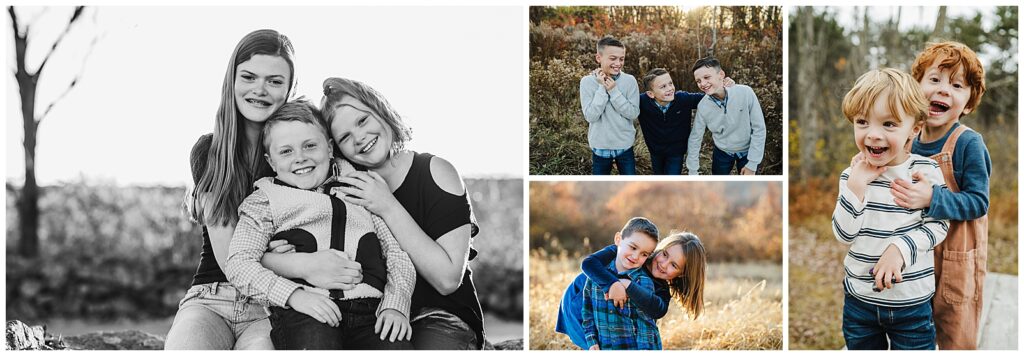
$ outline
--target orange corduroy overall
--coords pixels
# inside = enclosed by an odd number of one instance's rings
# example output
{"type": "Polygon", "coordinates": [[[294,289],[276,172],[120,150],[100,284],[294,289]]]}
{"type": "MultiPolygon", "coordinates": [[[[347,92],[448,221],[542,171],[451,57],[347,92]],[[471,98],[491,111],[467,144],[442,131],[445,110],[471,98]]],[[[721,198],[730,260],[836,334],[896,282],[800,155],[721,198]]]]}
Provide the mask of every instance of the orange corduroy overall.
{"type": "MultiPolygon", "coordinates": [[[[983,300],[982,295],[986,272],[988,228],[988,214],[976,219],[965,221],[950,220],[949,229],[945,240],[934,249],[936,286],[933,308],[937,344],[941,350],[972,350],[977,348],[977,337],[983,300]]],[[[952,157],[958,137],[969,128],[961,124],[950,136],[938,154],[931,156],[940,166],[948,189],[953,192],[960,192],[953,173],[952,157]]]]}

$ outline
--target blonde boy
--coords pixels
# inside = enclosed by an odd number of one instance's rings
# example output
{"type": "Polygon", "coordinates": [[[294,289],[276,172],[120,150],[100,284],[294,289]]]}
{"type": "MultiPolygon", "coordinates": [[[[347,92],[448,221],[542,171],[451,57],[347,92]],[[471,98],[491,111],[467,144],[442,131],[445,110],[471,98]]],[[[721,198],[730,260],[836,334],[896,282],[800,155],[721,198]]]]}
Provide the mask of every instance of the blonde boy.
{"type": "Polygon", "coordinates": [[[843,334],[849,349],[935,349],[935,331],[932,321],[931,301],[935,290],[932,249],[945,238],[948,222],[930,217],[921,209],[906,209],[896,205],[890,187],[895,178],[909,179],[915,173],[941,185],[943,181],[938,165],[931,159],[910,153],[911,140],[920,132],[927,117],[927,103],[917,82],[909,75],[901,71],[887,68],[868,72],[861,76],[843,99],[843,113],[854,126],[854,136],[860,155],[840,176],[839,195],[833,217],[833,232],[840,242],[851,246],[844,260],[845,273],[844,288],[846,294],[843,315],[843,334]]]}

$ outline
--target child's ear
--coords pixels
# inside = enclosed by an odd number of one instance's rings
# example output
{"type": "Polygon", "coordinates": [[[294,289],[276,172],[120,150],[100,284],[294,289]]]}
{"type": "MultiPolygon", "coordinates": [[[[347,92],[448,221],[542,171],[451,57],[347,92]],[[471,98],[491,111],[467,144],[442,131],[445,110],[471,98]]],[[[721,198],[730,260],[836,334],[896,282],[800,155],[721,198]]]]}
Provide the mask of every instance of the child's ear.
{"type": "Polygon", "coordinates": [[[645,92],[648,97],[654,99],[655,97],[654,93],[651,91],[647,91],[645,92]]]}
{"type": "Polygon", "coordinates": [[[615,236],[614,237],[614,241],[615,245],[619,245],[622,239],[621,232],[616,232],[615,236]]]}
{"type": "Polygon", "coordinates": [[[266,154],[265,152],[264,157],[268,164],[275,172],[276,174],[276,169],[271,158],[267,152],[266,154]]]}
{"type": "Polygon", "coordinates": [[[595,54],[595,60],[600,66],[601,58],[601,53],[599,52],[595,54]]]}

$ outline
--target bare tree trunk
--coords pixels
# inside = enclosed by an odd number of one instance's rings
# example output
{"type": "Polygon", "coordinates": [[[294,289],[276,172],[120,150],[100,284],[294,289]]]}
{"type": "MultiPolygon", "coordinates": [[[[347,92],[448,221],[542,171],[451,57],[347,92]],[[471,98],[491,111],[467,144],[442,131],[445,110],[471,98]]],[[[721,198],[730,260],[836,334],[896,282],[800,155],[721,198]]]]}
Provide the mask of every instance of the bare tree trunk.
{"type": "Polygon", "coordinates": [[[23,143],[25,164],[25,180],[17,201],[20,234],[18,253],[22,256],[32,258],[39,256],[39,210],[38,201],[40,192],[35,175],[37,136],[39,125],[55,104],[75,86],[80,78],[81,72],[76,76],[61,95],[47,106],[46,110],[39,116],[36,112],[36,95],[39,77],[48,63],[54,51],[60,44],[74,23],[81,18],[84,7],[80,6],[76,8],[63,31],[54,42],[34,73],[29,71],[26,64],[26,56],[30,32],[27,27],[24,31],[20,30],[17,15],[13,6],[8,6],[8,13],[11,19],[16,55],[16,68],[14,74],[19,86],[24,133],[23,143]]]}
{"type": "Polygon", "coordinates": [[[798,49],[799,57],[797,82],[803,95],[791,95],[790,97],[798,100],[799,110],[798,114],[799,132],[800,178],[811,177],[816,170],[815,152],[821,129],[819,127],[818,118],[809,99],[819,94],[816,74],[819,63],[817,54],[821,47],[816,48],[814,21],[814,10],[810,7],[799,7],[798,14],[800,43],[798,49]]]}
{"type": "Polygon", "coordinates": [[[935,24],[933,31],[930,36],[929,41],[933,42],[938,40],[944,35],[945,31],[947,16],[947,6],[940,6],[935,24]]]}

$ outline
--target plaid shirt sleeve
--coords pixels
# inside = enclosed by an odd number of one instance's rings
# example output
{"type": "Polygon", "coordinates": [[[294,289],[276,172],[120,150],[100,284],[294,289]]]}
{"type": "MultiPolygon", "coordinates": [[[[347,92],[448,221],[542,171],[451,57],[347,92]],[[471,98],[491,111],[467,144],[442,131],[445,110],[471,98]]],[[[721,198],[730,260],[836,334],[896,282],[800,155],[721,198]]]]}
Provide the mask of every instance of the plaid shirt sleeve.
{"type": "Polygon", "coordinates": [[[239,208],[239,219],[230,242],[228,261],[224,271],[230,282],[244,294],[257,300],[270,303],[276,306],[286,306],[288,298],[296,289],[301,288],[299,284],[277,275],[272,271],[264,267],[260,262],[264,254],[274,230],[268,196],[260,190],[256,190],[243,201],[239,208]]]}
{"type": "MultiPolygon", "coordinates": [[[[632,348],[639,350],[658,350],[662,349],[660,334],[656,320],[635,305],[632,301],[628,301],[626,309],[628,309],[626,314],[631,317],[636,319],[636,329],[633,336],[634,338],[632,348]]],[[[655,287],[652,279],[645,275],[646,274],[638,269],[634,273],[630,273],[630,277],[633,282],[630,287],[635,285],[639,288],[653,290],[655,287]]]]}
{"type": "Polygon", "coordinates": [[[589,279],[585,284],[583,292],[582,319],[582,323],[588,348],[595,345],[599,345],[598,338],[597,326],[594,319],[593,299],[591,295],[593,292],[592,282],[589,279]]]}
{"type": "Polygon", "coordinates": [[[387,268],[387,281],[383,292],[384,296],[376,312],[378,318],[385,309],[393,309],[411,319],[409,311],[416,280],[416,273],[413,265],[408,255],[399,245],[391,231],[381,217],[371,213],[370,215],[383,251],[387,268]]]}

